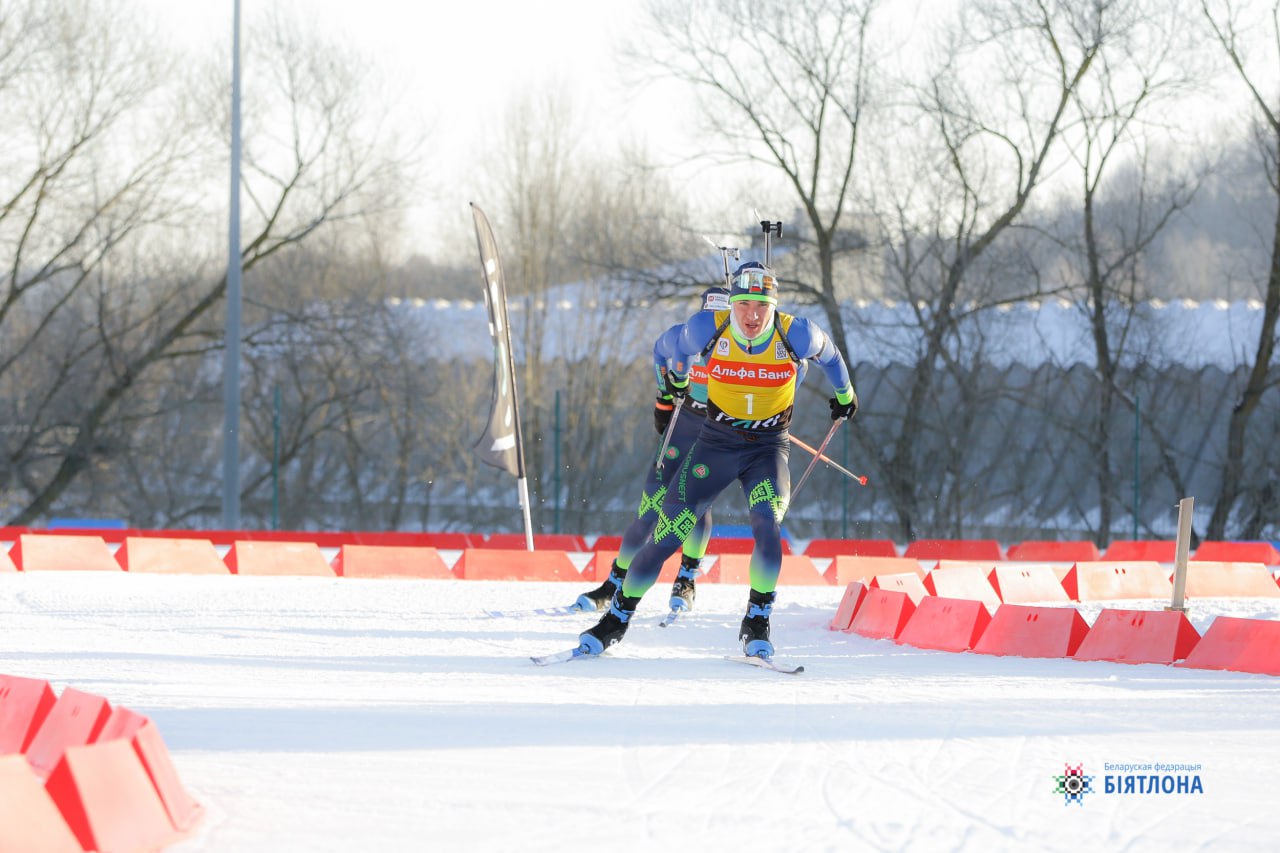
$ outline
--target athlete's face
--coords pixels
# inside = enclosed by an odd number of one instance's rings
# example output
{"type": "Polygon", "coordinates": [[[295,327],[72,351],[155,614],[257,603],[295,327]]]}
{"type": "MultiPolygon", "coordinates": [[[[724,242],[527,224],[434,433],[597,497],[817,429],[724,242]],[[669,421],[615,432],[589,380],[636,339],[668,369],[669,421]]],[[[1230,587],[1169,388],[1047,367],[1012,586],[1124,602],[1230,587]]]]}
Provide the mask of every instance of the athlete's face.
{"type": "Polygon", "coordinates": [[[773,318],[774,307],[767,302],[752,300],[740,300],[733,303],[732,308],[737,325],[748,337],[755,338],[768,328],[773,318]]]}

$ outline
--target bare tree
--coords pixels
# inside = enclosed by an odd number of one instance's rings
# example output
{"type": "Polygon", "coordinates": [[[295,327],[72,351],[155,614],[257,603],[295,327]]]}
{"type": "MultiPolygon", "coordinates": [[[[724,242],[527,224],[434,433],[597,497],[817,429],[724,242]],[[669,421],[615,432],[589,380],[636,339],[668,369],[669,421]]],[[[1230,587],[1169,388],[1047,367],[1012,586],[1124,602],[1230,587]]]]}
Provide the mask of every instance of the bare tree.
{"type": "Polygon", "coordinates": [[[982,402],[964,400],[942,407],[932,394],[940,366],[957,377],[967,369],[960,360],[962,320],[985,307],[1042,293],[1034,279],[1015,293],[1007,292],[1008,270],[1022,252],[1012,243],[1000,252],[991,251],[1018,220],[1051,164],[1073,97],[1111,33],[1114,4],[1099,2],[1061,7],[1010,2],[985,2],[966,5],[960,26],[950,30],[941,60],[920,92],[916,111],[926,129],[921,147],[899,144],[899,150],[929,157],[906,162],[897,172],[902,182],[885,190],[893,200],[885,205],[890,267],[899,297],[914,309],[920,340],[900,426],[891,444],[866,448],[880,456],[880,466],[904,535],[914,539],[924,494],[945,488],[966,488],[963,482],[940,483],[927,476],[934,465],[919,452],[931,423],[948,430],[958,407],[982,402]]]}
{"type": "MultiPolygon", "coordinates": [[[[1280,382],[1274,371],[1277,337],[1277,324],[1280,319],[1280,215],[1279,211],[1272,222],[1270,262],[1262,289],[1264,313],[1258,339],[1246,379],[1229,417],[1222,476],[1206,532],[1207,539],[1218,540],[1226,538],[1236,505],[1243,494],[1252,489],[1261,489],[1259,504],[1275,504],[1275,489],[1264,468],[1259,479],[1246,475],[1246,459],[1256,455],[1246,446],[1250,424],[1266,393],[1280,382]]],[[[1201,9],[1226,57],[1249,94],[1255,109],[1256,137],[1266,170],[1266,180],[1280,205],[1280,109],[1276,108],[1274,94],[1261,91],[1262,82],[1280,63],[1280,4],[1272,4],[1269,15],[1269,38],[1260,42],[1268,46],[1260,59],[1255,59],[1248,49],[1249,37],[1242,23],[1242,8],[1234,3],[1201,1],[1201,9]]],[[[1269,432],[1265,442],[1272,443],[1274,433],[1269,432]]]]}
{"type": "MultiPolygon", "coordinates": [[[[21,149],[37,157],[2,209],[10,222],[22,222],[4,237],[9,310],[0,320],[8,324],[15,304],[22,303],[28,331],[4,336],[8,364],[32,358],[22,344],[40,335],[65,308],[74,306],[90,331],[76,336],[83,346],[61,349],[61,374],[46,377],[37,423],[59,423],[66,440],[38,455],[31,441],[5,447],[9,470],[17,470],[24,501],[11,518],[25,524],[47,513],[73,482],[106,453],[103,441],[145,373],[169,359],[208,356],[217,347],[213,313],[225,291],[224,273],[210,275],[188,259],[185,271],[173,252],[154,276],[142,277],[139,262],[181,232],[179,245],[198,260],[202,246],[215,258],[220,217],[215,206],[202,221],[198,193],[204,182],[225,187],[224,159],[209,156],[226,136],[226,70],[211,76],[206,94],[162,91],[163,74],[138,58],[164,55],[159,46],[139,41],[129,21],[99,4],[59,4],[47,65],[32,72],[29,113],[35,116],[33,138],[48,141],[21,149]],[[55,188],[65,201],[56,227],[37,228],[52,206],[55,188]],[[198,135],[185,118],[200,115],[224,120],[198,135]],[[63,237],[36,261],[34,238],[63,237]],[[90,273],[100,276],[93,300],[81,293],[90,273]],[[159,126],[133,137],[148,116],[159,126]],[[205,110],[179,107],[204,102],[205,110]],[[104,187],[104,174],[116,179],[104,187]]],[[[246,214],[243,264],[246,269],[325,230],[396,204],[400,170],[396,141],[382,137],[361,86],[360,65],[331,46],[322,46],[280,20],[250,41],[256,65],[246,91],[247,114],[271,120],[269,133],[250,134],[245,147],[246,214]]]]}
{"type": "Polygon", "coordinates": [[[795,263],[796,278],[786,284],[821,304],[838,347],[848,352],[837,292],[836,259],[840,254],[864,248],[862,241],[848,239],[846,232],[856,227],[852,218],[862,130],[872,99],[876,58],[871,31],[878,0],[721,0],[705,3],[654,0],[648,12],[659,43],[658,51],[638,53],[638,61],[654,75],[670,76],[692,85],[699,95],[710,137],[726,147],[707,153],[711,158],[761,165],[767,173],[781,174],[805,220],[800,232],[816,254],[817,282],[803,275],[804,263],[795,263]]]}

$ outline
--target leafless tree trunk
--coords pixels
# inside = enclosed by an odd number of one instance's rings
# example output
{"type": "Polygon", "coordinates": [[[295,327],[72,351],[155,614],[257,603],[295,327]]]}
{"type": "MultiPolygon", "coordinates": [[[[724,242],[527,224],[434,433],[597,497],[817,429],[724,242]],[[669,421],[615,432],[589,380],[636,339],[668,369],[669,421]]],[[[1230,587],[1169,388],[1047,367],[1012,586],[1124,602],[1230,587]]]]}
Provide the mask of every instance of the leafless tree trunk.
{"type": "MultiPolygon", "coordinates": [[[[1235,507],[1251,478],[1246,477],[1246,459],[1252,455],[1246,443],[1249,425],[1266,392],[1280,382],[1273,369],[1276,350],[1277,323],[1280,319],[1280,212],[1279,208],[1272,227],[1270,264],[1263,290],[1264,317],[1246,382],[1230,413],[1222,477],[1206,532],[1206,538],[1218,541],[1227,537],[1235,507]]],[[[1256,107],[1257,136],[1266,169],[1268,183],[1280,208],[1280,112],[1272,95],[1259,90],[1260,80],[1273,72],[1280,60],[1277,45],[1280,38],[1280,5],[1273,4],[1270,10],[1270,44],[1264,59],[1251,64],[1246,48],[1246,38],[1240,24],[1239,9],[1232,2],[1214,3],[1202,0],[1201,8],[1230,63],[1249,92],[1256,107]]],[[[1264,478],[1262,488],[1270,490],[1270,501],[1274,501],[1274,490],[1264,478]]]]}

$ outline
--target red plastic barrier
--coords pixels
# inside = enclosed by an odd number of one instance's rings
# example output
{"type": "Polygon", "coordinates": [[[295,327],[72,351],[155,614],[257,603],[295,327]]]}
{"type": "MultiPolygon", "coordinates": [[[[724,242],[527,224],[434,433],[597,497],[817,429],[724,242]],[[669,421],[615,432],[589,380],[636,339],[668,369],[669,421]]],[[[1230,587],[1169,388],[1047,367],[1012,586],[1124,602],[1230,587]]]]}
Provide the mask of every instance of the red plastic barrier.
{"type": "MultiPolygon", "coordinates": [[[[581,580],[602,582],[610,574],[613,562],[618,556],[618,551],[596,550],[581,574],[581,580]]],[[[665,561],[660,571],[659,578],[655,583],[673,583],[682,561],[682,553],[677,551],[665,561]]],[[[718,579],[709,575],[719,558],[708,555],[701,560],[699,581],[714,582],[718,579]]]]}
{"type": "Polygon", "coordinates": [[[1182,667],[1232,671],[1280,676],[1280,622],[1236,617],[1217,616],[1202,638],[1184,660],[1175,664],[1182,667]]]}
{"type": "Polygon", "coordinates": [[[619,535],[603,535],[596,538],[591,546],[594,551],[609,551],[618,552],[621,547],[623,537],[619,535]]]}
{"type": "Polygon", "coordinates": [[[99,743],[114,740],[131,740],[142,727],[150,723],[148,718],[122,706],[113,708],[106,722],[95,739],[95,743],[99,743]]]}
{"type": "Polygon", "coordinates": [[[833,558],[840,555],[851,556],[888,557],[898,558],[897,545],[890,539],[814,539],[809,542],[803,553],[810,558],[833,558]]]}
{"type": "Polygon", "coordinates": [[[304,576],[335,577],[334,570],[325,559],[315,542],[241,541],[234,543],[225,558],[226,565],[233,574],[249,576],[304,576]]]}
{"type": "Polygon", "coordinates": [[[1261,563],[1268,566],[1280,565],[1280,554],[1270,542],[1237,542],[1205,541],[1200,544],[1190,561],[1198,561],[1261,563]]]}
{"type": "Polygon", "coordinates": [[[1006,603],[999,608],[972,651],[983,654],[1040,658],[1064,658],[1074,655],[1090,628],[1079,612],[1073,608],[1033,606],[1006,603]]]}
{"type": "Polygon", "coordinates": [[[922,599],[930,594],[918,575],[911,573],[903,573],[899,574],[883,574],[874,576],[869,583],[869,588],[896,591],[907,595],[911,600],[913,604],[918,604],[922,599]]]}
{"type": "Polygon", "coordinates": [[[120,567],[101,536],[79,535],[27,534],[21,536],[8,554],[20,571],[120,571],[120,567]]]}
{"type": "Polygon", "coordinates": [[[867,592],[867,588],[862,582],[854,581],[847,585],[834,617],[828,626],[828,630],[848,631],[853,619],[867,592]]]}
{"type": "MultiPolygon", "coordinates": [[[[534,550],[585,552],[587,548],[581,536],[566,534],[536,534],[532,535],[534,550]]],[[[471,547],[490,548],[509,550],[526,550],[526,538],[524,533],[496,533],[490,535],[482,542],[473,542],[471,547]]]]}
{"type": "Polygon", "coordinates": [[[47,681],[0,674],[0,755],[24,753],[58,698],[47,681]]]}
{"type": "Polygon", "coordinates": [[[549,581],[581,581],[582,577],[565,551],[538,551],[487,549],[465,549],[452,570],[458,578],[474,580],[526,580],[549,581]]]}
{"type": "Polygon", "coordinates": [[[127,537],[115,556],[123,570],[136,573],[179,574],[205,574],[226,575],[230,571],[209,539],[153,538],[127,537]]]}
{"type": "Polygon", "coordinates": [[[904,557],[926,560],[952,559],[957,560],[988,560],[1001,561],[1003,557],[999,543],[995,540],[972,540],[922,539],[910,543],[906,546],[904,557]]]}
{"type": "Polygon", "coordinates": [[[1188,562],[1185,592],[1188,597],[1230,597],[1255,598],[1280,597],[1280,588],[1276,584],[1270,572],[1262,563],[1218,562],[1188,562]]]}
{"type": "Polygon", "coordinates": [[[1091,541],[1055,541],[1033,540],[1014,544],[1008,548],[1006,558],[1011,561],[1035,561],[1056,562],[1099,561],[1101,556],[1096,544],[1091,541]]]}
{"type": "Polygon", "coordinates": [[[967,651],[975,645],[991,621],[991,615],[982,601],[930,596],[920,601],[913,614],[896,639],[897,643],[927,649],[955,652],[967,651]]]}
{"type": "MultiPolygon", "coordinates": [[[[830,585],[826,577],[818,572],[812,561],[808,557],[796,555],[783,555],[778,585],[830,585]]],[[[746,584],[750,582],[749,574],[750,554],[722,554],[718,558],[711,574],[716,582],[746,584]]]]}
{"type": "Polygon", "coordinates": [[[992,611],[1002,602],[987,577],[994,568],[994,564],[984,563],[958,564],[954,561],[940,561],[937,567],[923,578],[923,584],[930,594],[947,598],[979,600],[992,611]]]}
{"type": "Polygon", "coordinates": [[[137,754],[129,742],[118,740],[68,749],[49,777],[46,788],[71,830],[85,850],[114,851],[143,851],[160,849],[178,839],[179,835],[172,825],[161,801],[137,754]]]}
{"type": "Polygon", "coordinates": [[[154,723],[147,721],[133,736],[132,745],[152,783],[164,807],[173,827],[180,832],[186,832],[194,828],[203,814],[203,809],[190,795],[182,784],[166,747],[154,723]]]}
{"type": "Polygon", "coordinates": [[[1186,658],[1201,638],[1183,612],[1103,609],[1072,658],[1078,660],[1103,660],[1124,663],[1169,663],[1186,658]]]}
{"type": "Polygon", "coordinates": [[[1063,576],[1062,585],[1071,601],[1087,601],[1144,598],[1168,599],[1172,592],[1172,587],[1166,570],[1154,561],[1127,561],[1078,562],[1063,576]]]}
{"type": "Polygon", "coordinates": [[[94,743],[110,715],[112,709],[105,698],[67,687],[63,691],[51,709],[25,751],[27,759],[38,774],[47,775],[58,763],[67,748],[81,746],[94,743]]]}
{"type": "Polygon", "coordinates": [[[1057,572],[1050,566],[997,566],[988,574],[988,580],[1003,603],[1017,603],[1069,601],[1070,599],[1062,585],[1057,572]]]}
{"type": "Polygon", "coordinates": [[[1123,540],[1112,542],[1103,555],[1103,560],[1110,561],[1137,561],[1174,562],[1176,555],[1176,545],[1175,541],[1155,540],[1123,540]]]}
{"type": "Polygon", "coordinates": [[[914,559],[894,557],[872,557],[840,555],[834,558],[826,573],[830,581],[837,585],[846,584],[852,581],[861,581],[868,584],[876,575],[889,574],[914,573],[923,578],[925,571],[920,562],[914,559]]]}
{"type": "Polygon", "coordinates": [[[0,573],[11,573],[19,571],[9,555],[9,548],[0,547],[0,573]]]}
{"type": "Polygon", "coordinates": [[[849,632],[873,639],[896,639],[915,611],[915,605],[909,596],[902,591],[878,589],[868,589],[849,626],[849,632]]]}
{"type": "Polygon", "coordinates": [[[343,545],[331,565],[335,574],[348,578],[414,578],[455,579],[455,575],[440,557],[437,549],[429,547],[343,545]]]}
{"type": "Polygon", "coordinates": [[[0,851],[16,853],[82,853],[83,848],[67,824],[58,808],[25,759],[19,755],[0,756],[0,851]]]}

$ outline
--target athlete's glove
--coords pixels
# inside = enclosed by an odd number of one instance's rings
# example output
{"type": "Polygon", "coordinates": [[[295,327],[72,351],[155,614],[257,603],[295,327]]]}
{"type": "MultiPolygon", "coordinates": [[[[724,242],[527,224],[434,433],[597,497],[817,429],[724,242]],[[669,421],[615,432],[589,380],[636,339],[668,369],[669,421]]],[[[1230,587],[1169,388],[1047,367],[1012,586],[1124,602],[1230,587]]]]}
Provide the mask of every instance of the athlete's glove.
{"type": "Polygon", "coordinates": [[[674,405],[679,405],[680,401],[687,395],[689,387],[689,377],[684,377],[683,380],[678,380],[674,373],[668,371],[665,376],[663,394],[671,398],[674,405]]]}
{"type": "Polygon", "coordinates": [[[836,398],[829,398],[829,404],[831,411],[831,416],[833,420],[838,420],[842,418],[848,419],[853,417],[858,407],[858,401],[855,393],[847,403],[842,403],[836,398]]]}
{"type": "Polygon", "coordinates": [[[674,409],[674,402],[670,396],[660,394],[655,402],[654,417],[655,430],[661,435],[665,434],[673,415],[674,409]]]}

